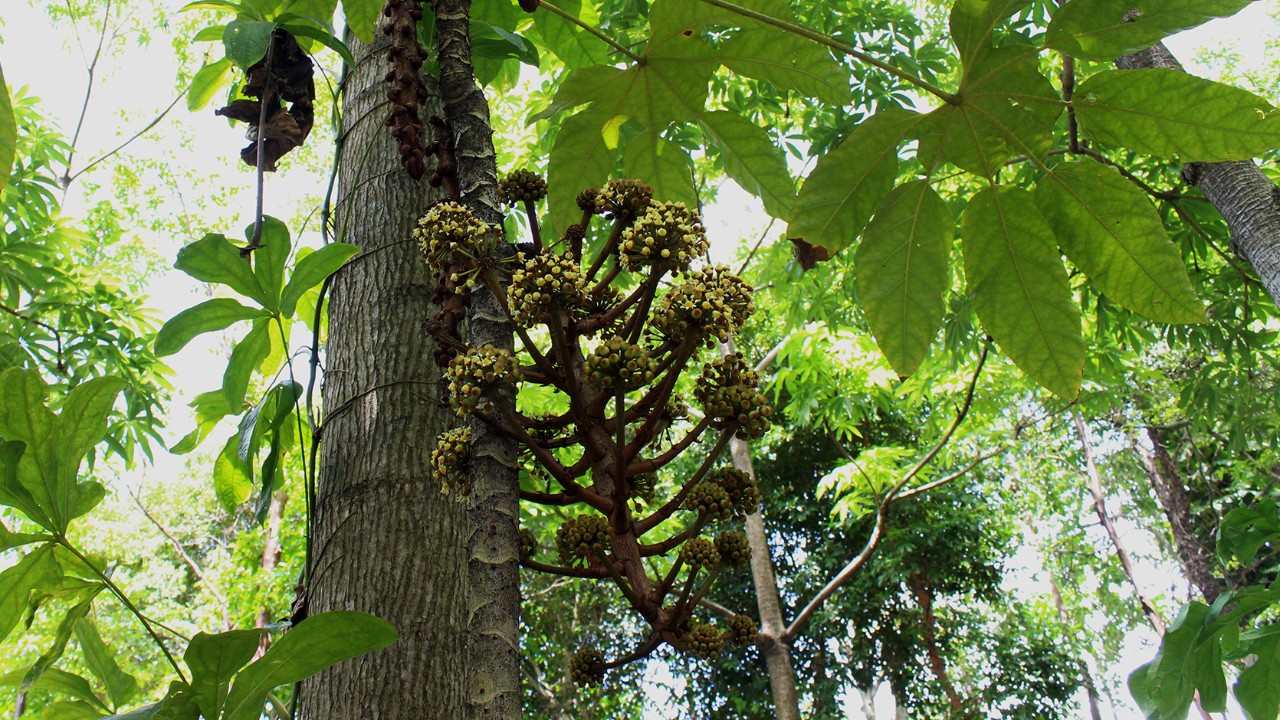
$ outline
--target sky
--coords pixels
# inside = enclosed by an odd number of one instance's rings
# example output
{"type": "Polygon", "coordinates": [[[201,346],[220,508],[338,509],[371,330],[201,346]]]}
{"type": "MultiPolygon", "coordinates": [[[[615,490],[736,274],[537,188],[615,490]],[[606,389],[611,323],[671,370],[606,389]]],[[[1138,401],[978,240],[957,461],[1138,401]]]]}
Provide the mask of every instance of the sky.
{"type": "MultiPolygon", "coordinates": [[[[42,100],[43,111],[71,135],[84,100],[86,60],[97,37],[76,37],[51,26],[41,3],[30,4],[24,0],[0,0],[0,61],[10,87],[29,86],[42,100]]],[[[151,48],[129,47],[99,70],[78,146],[78,166],[114,146],[148,122],[174,99],[176,66],[167,40],[159,37],[151,48]]],[[[140,143],[135,152],[154,154],[232,184],[250,185],[251,173],[240,168],[235,154],[243,143],[243,131],[212,115],[212,107],[192,114],[180,103],[165,122],[182,124],[182,133],[162,132],[161,137],[184,137],[181,146],[140,143]]],[[[1243,67],[1260,67],[1268,60],[1269,41],[1278,36],[1275,14],[1280,11],[1280,0],[1254,3],[1239,14],[1169,38],[1166,43],[1191,72],[1212,77],[1217,68],[1197,61],[1203,51],[1232,46],[1241,54],[1243,67]]],[[[757,200],[727,181],[705,212],[706,226],[713,229],[713,254],[727,260],[742,241],[753,243],[770,225],[757,200]]],[[[173,439],[178,438],[191,427],[181,410],[193,395],[213,388],[225,362],[226,340],[209,335],[174,358],[176,394],[173,439]]],[[[158,277],[150,289],[152,305],[163,319],[204,299],[207,290],[175,270],[158,277]]],[[[268,179],[269,202],[287,205],[315,191],[313,177],[300,178],[306,186],[283,174],[268,179]]],[[[236,206],[222,208],[223,231],[229,235],[252,220],[252,195],[246,191],[235,196],[236,206]]],[[[1120,666],[1108,670],[1123,675],[1151,657],[1153,636],[1134,636],[1120,666]]],[[[1139,564],[1140,577],[1148,592],[1181,592],[1179,585],[1169,583],[1170,567],[1139,564]]],[[[155,467],[144,469],[131,483],[175,476],[183,470],[184,460],[159,452],[155,467]]],[[[1140,554],[1157,555],[1146,532],[1121,524],[1127,538],[1140,554]]],[[[83,188],[72,186],[63,214],[78,216],[86,206],[83,188]]],[[[1033,557],[1014,558],[1030,588],[1039,582],[1033,557]]],[[[197,238],[157,238],[157,250],[172,257],[180,246],[197,238]]],[[[876,697],[877,717],[891,717],[891,698],[883,692],[876,697]]],[[[215,447],[230,430],[217,431],[207,445],[215,447]]],[[[1117,717],[1135,716],[1132,708],[1116,708],[1117,717]]],[[[779,222],[768,231],[776,238],[784,228],[779,222]]],[[[110,176],[103,172],[94,178],[104,182],[110,176]]]]}

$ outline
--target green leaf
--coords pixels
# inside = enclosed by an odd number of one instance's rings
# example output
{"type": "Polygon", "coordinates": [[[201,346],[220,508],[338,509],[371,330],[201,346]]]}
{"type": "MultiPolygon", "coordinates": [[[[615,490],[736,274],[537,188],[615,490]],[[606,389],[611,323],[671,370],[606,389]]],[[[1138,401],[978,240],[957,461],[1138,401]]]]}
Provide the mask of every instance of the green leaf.
{"type": "Polygon", "coordinates": [[[1224,516],[1219,526],[1217,555],[1224,562],[1234,558],[1243,566],[1251,566],[1255,561],[1255,557],[1264,544],[1280,540],[1280,511],[1275,500],[1267,499],[1258,502],[1254,507],[1237,507],[1224,516]]]}
{"type": "Polygon", "coordinates": [[[275,22],[236,19],[228,23],[223,35],[223,40],[227,59],[242,70],[246,70],[251,66],[264,59],[276,26],[275,22]]]}
{"type": "Polygon", "coordinates": [[[1205,321],[1204,311],[1193,290],[1182,258],[1167,234],[1156,210],[1144,194],[1113,170],[1097,163],[1085,161],[1061,164],[1039,181],[1034,194],[1037,204],[1057,236],[1059,244],[1069,258],[1093,280],[1106,295],[1116,302],[1153,320],[1169,323],[1196,323],[1205,321]]]}
{"type": "Polygon", "coordinates": [[[262,466],[257,520],[261,523],[264,519],[277,478],[282,448],[282,434],[288,429],[284,425],[291,418],[302,389],[300,384],[289,382],[278,385],[270,390],[263,398],[240,422],[238,456],[248,469],[252,481],[252,464],[256,458],[263,438],[270,437],[269,450],[262,466]]]}
{"type": "Polygon", "coordinates": [[[57,525],[40,505],[29,490],[23,485],[20,475],[21,461],[26,449],[26,443],[18,441],[0,441],[0,504],[17,509],[25,514],[32,520],[44,528],[51,528],[57,525]]]}
{"type": "Polygon", "coordinates": [[[588,109],[566,119],[559,129],[548,160],[549,215],[552,226],[559,232],[578,221],[581,213],[575,202],[576,195],[585,188],[602,186],[608,178],[615,162],[615,153],[606,146],[602,130],[604,123],[611,118],[588,109]]]}
{"type": "Polygon", "coordinates": [[[1257,659],[1241,672],[1234,686],[1234,694],[1249,720],[1274,720],[1280,712],[1280,626],[1273,625],[1260,633],[1250,645],[1250,649],[1257,659]]]}
{"type": "Polygon", "coordinates": [[[238,14],[255,14],[250,8],[240,3],[229,0],[198,0],[188,3],[179,9],[179,13],[194,10],[211,10],[219,12],[230,12],[238,14]]]}
{"type": "Polygon", "coordinates": [[[331,243],[308,255],[297,262],[284,289],[281,304],[281,313],[286,319],[293,316],[299,299],[307,290],[319,284],[345,264],[348,260],[359,252],[358,246],[345,243],[331,243]]]}
{"type": "Polygon", "coordinates": [[[277,640],[263,656],[236,676],[226,702],[223,720],[256,720],[261,715],[267,694],[277,687],[307,678],[337,663],[393,644],[397,638],[395,629],[388,623],[376,617],[358,612],[344,611],[324,613],[307,618],[277,640]]]}
{"type": "Polygon", "coordinates": [[[17,131],[16,119],[12,107],[9,90],[4,77],[2,65],[0,68],[0,190],[4,189],[10,175],[16,151],[17,131]]]}
{"type": "Polygon", "coordinates": [[[55,633],[54,638],[50,645],[37,659],[25,675],[18,692],[20,698],[26,695],[34,683],[38,682],[47,670],[64,655],[67,644],[72,634],[74,625],[88,613],[91,608],[95,593],[86,599],[71,607],[62,618],[55,633]]]}
{"type": "MultiPolygon", "coordinates": [[[[601,40],[557,14],[544,10],[533,13],[533,21],[547,48],[569,69],[595,65],[606,65],[612,62],[610,55],[612,49],[601,40]]],[[[591,0],[560,0],[555,3],[557,7],[591,27],[598,27],[602,24],[591,0]]]]}
{"type": "Polygon", "coordinates": [[[325,30],[304,23],[288,23],[280,26],[295,36],[313,39],[337,53],[348,66],[354,66],[354,59],[348,47],[339,39],[325,30]]]}
{"type": "Polygon", "coordinates": [[[270,352],[270,320],[260,319],[253,323],[252,329],[234,348],[223,376],[222,391],[228,407],[234,411],[243,406],[249,382],[254,372],[270,352]]]}
{"type": "Polygon", "coordinates": [[[1080,316],[1050,227],[1035,205],[1030,193],[1016,188],[992,186],[979,192],[971,199],[962,219],[961,235],[967,284],[982,324],[1013,362],[1034,380],[1065,399],[1073,399],[1079,391],[1085,357],[1085,346],[1081,336],[1080,316]]]}
{"type": "Polygon", "coordinates": [[[0,573],[0,643],[5,639],[21,617],[28,604],[28,599],[33,589],[52,589],[62,579],[62,569],[54,557],[52,544],[46,544],[38,547],[21,558],[16,564],[0,573]]]}
{"type": "Polygon", "coordinates": [[[992,177],[1012,158],[1022,155],[1043,156],[1052,139],[1052,128],[1063,107],[1056,92],[1046,77],[1041,74],[1036,49],[1024,46],[1011,46],[989,51],[965,66],[958,93],[959,104],[945,104],[929,113],[924,122],[917,155],[927,171],[933,171],[947,161],[979,176],[992,177]]]}
{"type": "Polygon", "coordinates": [[[194,410],[197,427],[169,450],[174,454],[184,454],[194,449],[213,429],[222,418],[233,413],[226,403],[225,395],[219,390],[202,393],[194,398],[190,405],[194,410]]]}
{"type": "Polygon", "coordinates": [[[1055,12],[1045,37],[1045,46],[1075,57],[1108,61],[1120,56],[1148,48],[1169,35],[1198,26],[1214,18],[1230,16],[1250,4],[1253,0],[1071,0],[1055,12]]]}
{"type": "MultiPolygon", "coordinates": [[[[92,686],[86,678],[57,668],[49,668],[36,682],[32,683],[30,689],[45,690],[62,694],[90,703],[100,709],[93,717],[99,717],[105,712],[110,712],[110,708],[98,698],[92,686]]],[[[26,674],[26,669],[18,669],[0,676],[0,686],[13,687],[20,686],[26,674]]]]}
{"type": "Polygon", "coordinates": [[[709,144],[718,150],[723,160],[726,174],[746,191],[761,199],[766,212],[774,217],[784,219],[789,216],[796,197],[795,185],[787,166],[785,153],[773,143],[765,130],[735,113],[726,111],[715,111],[702,114],[699,119],[709,144]]]}
{"type": "Polygon", "coordinates": [[[59,700],[51,703],[44,708],[40,716],[41,720],[97,720],[104,717],[104,710],[86,702],[77,700],[71,701],[59,700]]]}
{"type": "Polygon", "coordinates": [[[116,661],[114,653],[106,646],[93,622],[87,618],[82,618],[75,624],[74,631],[86,665],[96,678],[102,681],[108,693],[112,706],[117,707],[129,701],[137,691],[137,681],[133,676],[123,671],[116,661]]]}
{"type": "Polygon", "coordinates": [[[203,109],[219,92],[230,83],[233,73],[233,65],[229,59],[224,58],[217,61],[206,64],[195,73],[187,97],[187,106],[190,111],[197,111],[203,109]]]}
{"type": "Polygon", "coordinates": [[[200,334],[222,330],[237,322],[263,316],[263,310],[247,307],[234,299],[219,298],[207,301],[183,311],[166,322],[157,335],[154,349],[157,356],[162,357],[176,353],[186,346],[190,341],[200,334]]]}
{"type": "Polygon", "coordinates": [[[1184,605],[1177,619],[1167,629],[1156,658],[1151,664],[1148,673],[1147,691],[1152,705],[1159,716],[1167,718],[1184,718],[1194,698],[1195,688],[1190,676],[1191,660],[1200,639],[1205,620],[1209,613],[1209,608],[1202,603],[1192,602],[1184,605]]]}
{"type": "MultiPolygon", "coordinates": [[[[30,544],[52,540],[52,536],[42,533],[15,533],[11,531],[0,521],[0,552],[30,544]]],[[[0,447],[0,461],[9,462],[5,458],[4,450],[0,447]]],[[[13,446],[26,447],[23,443],[14,442],[13,446]]],[[[10,444],[0,440],[0,446],[5,446],[10,444]]],[[[16,473],[16,460],[11,471],[16,473]]],[[[0,466],[9,473],[8,466],[0,466]]],[[[8,504],[1,501],[0,504],[8,504]]]]}
{"type": "Polygon", "coordinates": [[[240,294],[256,301],[265,308],[271,304],[268,295],[260,284],[251,267],[249,261],[241,257],[238,248],[234,246],[221,234],[211,233],[179,250],[174,267],[203,282],[226,284],[240,294]]]}
{"type": "Polygon", "coordinates": [[[1280,147],[1280,114],[1269,103],[1242,89],[1206,80],[1173,69],[1104,70],[1086,79],[1077,89],[1072,102],[1083,132],[1105,143],[1164,158],[1176,156],[1183,162],[1245,160],[1280,147]]]}
{"type": "Polygon", "coordinates": [[[485,58],[502,60],[515,59],[533,67],[539,67],[540,58],[535,44],[519,34],[483,23],[473,22],[471,26],[472,36],[472,54],[474,59],[485,58]]]}
{"type": "Polygon", "coordinates": [[[832,255],[852,243],[860,233],[875,209],[892,188],[897,175],[899,143],[922,116],[903,110],[889,110],[874,115],[861,122],[839,146],[819,159],[798,193],[788,227],[788,236],[822,248],[832,255]]]}
{"type": "Polygon", "coordinates": [[[247,500],[252,490],[252,483],[244,463],[240,460],[238,436],[232,436],[226,444],[215,460],[213,471],[213,483],[215,495],[225,511],[234,512],[238,506],[247,500]]]}
{"type": "Polygon", "coordinates": [[[184,659],[192,672],[191,686],[194,698],[205,718],[220,718],[231,681],[236,672],[248,664],[257,650],[264,631],[246,629],[214,634],[199,633],[192,638],[184,654],[184,659]]]}
{"type": "MultiPolygon", "coordinates": [[[[290,234],[287,227],[282,221],[270,216],[264,216],[261,228],[260,247],[253,252],[252,257],[253,272],[269,301],[263,306],[272,313],[279,312],[284,279],[285,266],[292,249],[290,234]]],[[[246,240],[251,242],[255,226],[251,224],[246,227],[244,232],[246,240]]]]}
{"type": "Polygon", "coordinates": [[[731,38],[717,49],[714,57],[735,73],[747,77],[763,80],[784,91],[788,90],[834,105],[847,105],[852,100],[851,79],[847,66],[837,61],[826,48],[805,38],[769,27],[747,28],[731,38]]]}
{"type": "Polygon", "coordinates": [[[342,7],[347,24],[353,33],[361,42],[368,44],[372,42],[376,24],[381,12],[383,4],[382,0],[342,0],[342,7]]]}
{"type": "Polygon", "coordinates": [[[949,23],[952,38],[964,63],[968,64],[993,47],[993,37],[995,28],[1003,21],[1029,4],[1030,0],[956,0],[952,7],[949,23]]]}
{"type": "Polygon", "coordinates": [[[693,170],[687,152],[679,146],[661,137],[653,130],[645,130],[628,143],[623,158],[624,174],[629,177],[642,179],[653,188],[655,200],[663,201],[682,202],[689,208],[697,208],[698,200],[693,184],[693,170]]]}
{"type": "Polygon", "coordinates": [[[952,282],[948,262],[955,220],[950,210],[925,179],[899,185],[889,194],[864,232],[855,263],[859,301],[865,311],[872,334],[896,372],[904,377],[913,373],[928,352],[945,315],[945,295],[952,282]]]}

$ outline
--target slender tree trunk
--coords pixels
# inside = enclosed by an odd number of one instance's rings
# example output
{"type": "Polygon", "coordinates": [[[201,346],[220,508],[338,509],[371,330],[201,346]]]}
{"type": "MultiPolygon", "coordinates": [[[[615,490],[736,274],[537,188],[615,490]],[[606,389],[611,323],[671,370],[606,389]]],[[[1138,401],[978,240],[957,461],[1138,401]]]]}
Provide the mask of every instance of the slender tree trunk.
{"type": "Polygon", "coordinates": [[[919,575],[913,574],[910,583],[913,592],[922,612],[921,626],[931,670],[948,697],[953,717],[965,717],[964,702],[951,680],[936,637],[936,619],[933,609],[933,594],[931,589],[919,575]]]}
{"type": "Polygon", "coordinates": [[[318,436],[323,446],[314,500],[313,551],[307,587],[310,613],[351,609],[372,613],[394,624],[400,640],[390,648],[343,663],[302,684],[301,711],[306,719],[463,720],[467,704],[467,514],[454,498],[443,495],[430,473],[429,461],[435,436],[447,428],[453,415],[439,403],[438,371],[432,360],[432,344],[422,325],[436,310],[431,301],[435,283],[410,234],[429,197],[427,183],[412,180],[400,167],[396,146],[383,123],[389,113],[383,81],[388,40],[379,32],[372,47],[348,38],[356,63],[345,79],[340,179],[335,217],[341,239],[359,245],[363,250],[333,277],[323,395],[325,414],[318,436]]]}
{"type": "MultiPolygon", "coordinates": [[[[788,640],[785,636],[786,623],[783,618],[777,583],[769,550],[761,513],[757,512],[748,515],[745,522],[751,557],[751,567],[761,624],[760,648],[766,662],[777,720],[800,720],[800,715],[796,676],[788,640]]],[[[749,445],[744,441],[735,437],[730,440],[730,450],[735,468],[755,478],[749,445]]]]}
{"type": "MultiPolygon", "coordinates": [[[[1252,265],[1273,301],[1280,305],[1280,189],[1270,182],[1252,160],[1208,163],[1196,162],[1187,164],[1182,172],[1185,180],[1199,188],[1227,221],[1231,234],[1231,248],[1252,265]]],[[[1162,68],[1183,71],[1183,67],[1161,42],[1148,49],[1118,58],[1115,65],[1123,69],[1162,68]]]]}
{"type": "MultiPolygon", "coordinates": [[[[518,632],[519,610],[519,495],[516,443],[482,422],[472,420],[471,475],[473,492],[470,511],[471,529],[468,540],[469,614],[469,718],[476,720],[519,720],[521,699],[518,632]]],[[[475,77],[471,59],[469,20],[471,0],[433,0],[444,115],[456,143],[457,176],[462,201],[479,219],[502,228],[502,215],[497,196],[497,172],[488,102],[475,77]]],[[[513,331],[499,299],[488,288],[479,285],[471,291],[467,320],[469,346],[513,349],[513,331]]],[[[493,402],[514,405],[514,396],[507,392],[493,402]]],[[[505,255],[510,249],[504,244],[498,251],[505,255]]]]}
{"type": "MultiPolygon", "coordinates": [[[[1089,668],[1086,664],[1083,668],[1083,683],[1086,690],[1091,720],[1102,720],[1098,693],[1089,668]]],[[[1054,577],[1050,576],[1049,580],[1052,597],[1058,614],[1065,628],[1070,626],[1070,617],[1066,610],[1059,585],[1054,577]]]]}
{"type": "MultiPolygon", "coordinates": [[[[280,531],[288,498],[287,491],[277,489],[272,495],[266,523],[264,528],[265,536],[264,547],[262,552],[261,567],[268,579],[269,573],[277,567],[282,554],[280,531]]],[[[272,623],[272,607],[264,604],[255,620],[255,627],[265,628],[272,623]]],[[[255,658],[259,657],[268,649],[271,640],[270,635],[265,633],[260,637],[259,648],[255,658]]]]}
{"type": "Polygon", "coordinates": [[[1197,588],[1208,604],[1214,603],[1222,592],[1213,570],[1213,555],[1196,537],[1185,484],[1177,467],[1169,453],[1163,430],[1156,427],[1146,427],[1146,435],[1151,445],[1150,450],[1142,445],[1137,437],[1131,436],[1131,446],[1140,459],[1159,503],[1169,522],[1177,554],[1187,579],[1197,588]]]}

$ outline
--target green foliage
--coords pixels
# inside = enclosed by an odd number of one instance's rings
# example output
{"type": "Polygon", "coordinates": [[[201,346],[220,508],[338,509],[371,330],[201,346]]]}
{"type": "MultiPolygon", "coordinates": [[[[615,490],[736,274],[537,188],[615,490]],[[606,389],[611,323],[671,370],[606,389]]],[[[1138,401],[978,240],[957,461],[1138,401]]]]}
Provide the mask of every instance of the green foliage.
{"type": "Polygon", "coordinates": [[[1075,0],[1055,13],[1046,33],[1046,46],[1071,56],[1106,61],[1130,53],[1148,48],[1168,35],[1197,26],[1213,18],[1233,15],[1248,4],[1251,0],[1161,0],[1135,3],[1127,0],[1075,0]]]}
{"type": "Polygon", "coordinates": [[[7,183],[10,171],[12,167],[16,149],[17,135],[17,127],[7,84],[4,79],[3,71],[0,67],[0,191],[2,191],[7,183]]]}

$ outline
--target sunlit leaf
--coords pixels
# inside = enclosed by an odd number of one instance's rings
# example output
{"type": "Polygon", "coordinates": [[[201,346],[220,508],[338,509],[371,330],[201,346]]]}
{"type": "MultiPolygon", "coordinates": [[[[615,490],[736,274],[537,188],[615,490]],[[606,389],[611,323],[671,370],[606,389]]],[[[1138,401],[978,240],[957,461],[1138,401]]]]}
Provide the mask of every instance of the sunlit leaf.
{"type": "Polygon", "coordinates": [[[859,300],[864,309],[873,335],[889,362],[900,375],[910,375],[925,358],[945,315],[945,294],[951,283],[948,259],[955,221],[945,203],[925,180],[901,184],[887,196],[863,234],[855,262],[859,300]]]}
{"type": "Polygon", "coordinates": [[[54,558],[53,545],[41,545],[21,558],[18,562],[0,573],[0,642],[5,639],[21,617],[27,605],[29,596],[32,590],[53,587],[62,578],[62,570],[54,558]]]}
{"type": "Polygon", "coordinates": [[[292,317],[296,308],[298,300],[306,291],[319,284],[345,264],[348,260],[359,252],[359,247],[346,243],[331,243],[308,255],[297,262],[283,291],[281,303],[281,314],[286,317],[292,317]]]}
{"type": "Polygon", "coordinates": [[[251,661],[257,650],[264,631],[245,629],[214,634],[198,633],[192,638],[183,656],[192,673],[191,686],[194,698],[205,718],[219,718],[225,702],[233,675],[251,661]]]}
{"type": "Polygon", "coordinates": [[[230,83],[234,72],[234,67],[229,59],[225,58],[206,64],[197,71],[193,77],[187,96],[187,106],[189,110],[194,111],[201,110],[223,89],[230,83]]]}
{"type": "Polygon", "coordinates": [[[851,81],[848,68],[834,58],[826,47],[804,38],[768,26],[743,30],[716,49],[715,58],[737,74],[766,81],[781,90],[789,90],[835,105],[846,105],[852,100],[851,81]]]}
{"type": "Polygon", "coordinates": [[[112,705],[117,707],[129,701],[137,691],[137,682],[135,678],[122,670],[116,660],[115,654],[104,643],[94,623],[89,618],[82,618],[74,625],[74,631],[86,665],[96,678],[101,680],[106,689],[112,705]]]}
{"type": "Polygon", "coordinates": [[[238,248],[234,246],[221,234],[211,233],[179,250],[174,267],[203,282],[226,284],[238,293],[254,300],[264,307],[270,306],[270,298],[259,283],[247,259],[241,257],[238,248]]]}
{"type": "Polygon", "coordinates": [[[254,322],[251,330],[234,348],[223,376],[222,390],[228,406],[234,410],[242,406],[249,382],[254,372],[269,353],[271,324],[268,320],[261,319],[254,322]]]}
{"type": "Polygon", "coordinates": [[[734,113],[725,110],[702,113],[699,120],[710,144],[718,150],[723,160],[726,174],[746,191],[761,199],[766,212],[777,218],[787,218],[795,201],[795,186],[788,169],[784,152],[772,142],[764,129],[734,113]]]}
{"type": "Polygon", "coordinates": [[[234,512],[238,506],[247,500],[252,490],[252,483],[244,463],[239,458],[239,436],[232,436],[226,444],[215,460],[213,470],[213,488],[218,501],[226,512],[234,512]]]}
{"type": "Polygon", "coordinates": [[[992,47],[994,30],[1006,19],[1027,5],[1030,0],[956,0],[952,7],[949,23],[952,38],[964,63],[968,64],[992,47]]]}
{"type": "Polygon", "coordinates": [[[156,337],[155,349],[156,355],[161,357],[178,352],[195,337],[201,334],[221,330],[237,322],[251,319],[263,315],[263,310],[247,307],[235,300],[227,298],[219,298],[203,302],[176,315],[163,326],[156,337]]]}
{"type": "Polygon", "coordinates": [[[1046,46],[1076,57],[1108,61],[1120,56],[1148,48],[1169,35],[1195,27],[1214,18],[1233,15],[1254,0],[1073,0],[1064,4],[1055,12],[1045,37],[1046,46]]]}
{"type": "MultiPolygon", "coordinates": [[[[541,7],[533,16],[534,24],[549,50],[569,68],[609,64],[611,48],[600,39],[568,20],[541,7]]],[[[600,27],[601,21],[591,0],[557,0],[555,6],[591,27],[600,27]]]]}
{"type": "Polygon", "coordinates": [[[1027,191],[1010,187],[990,187],[977,193],[970,201],[962,220],[961,236],[967,285],[982,324],[1012,361],[1037,382],[1065,399],[1073,399],[1079,391],[1085,357],[1085,346],[1081,336],[1080,315],[1051,229],[1027,191]]]}
{"type": "Polygon", "coordinates": [[[1242,89],[1206,80],[1173,69],[1104,70],[1086,79],[1077,89],[1072,101],[1083,132],[1109,144],[1164,158],[1178,157],[1182,162],[1244,160],[1280,147],[1280,112],[1259,97],[1242,89]]]}
{"type": "Polygon", "coordinates": [[[686,150],[661,137],[653,130],[645,130],[628,143],[623,159],[624,174],[629,177],[641,179],[653,188],[653,198],[660,201],[684,202],[689,208],[697,208],[698,198],[693,185],[693,170],[686,150]]]}
{"type": "Polygon", "coordinates": [[[14,113],[12,107],[9,90],[3,72],[4,68],[0,67],[0,190],[3,190],[7,183],[12,167],[16,151],[17,127],[14,113]]]}
{"type": "Polygon", "coordinates": [[[341,4],[347,24],[353,33],[361,42],[368,44],[372,42],[377,21],[380,16],[383,5],[382,0],[342,0],[341,4]]]}
{"type": "Polygon", "coordinates": [[[548,161],[548,201],[551,224],[559,233],[580,219],[581,213],[575,202],[576,195],[586,188],[602,186],[611,173],[615,160],[615,153],[606,146],[602,131],[603,125],[610,118],[592,110],[587,110],[568,118],[560,127],[548,161]]]}
{"type": "Polygon", "coordinates": [[[276,26],[275,22],[247,20],[232,20],[225,28],[223,38],[227,59],[241,69],[246,70],[251,66],[264,59],[276,26]]]}

